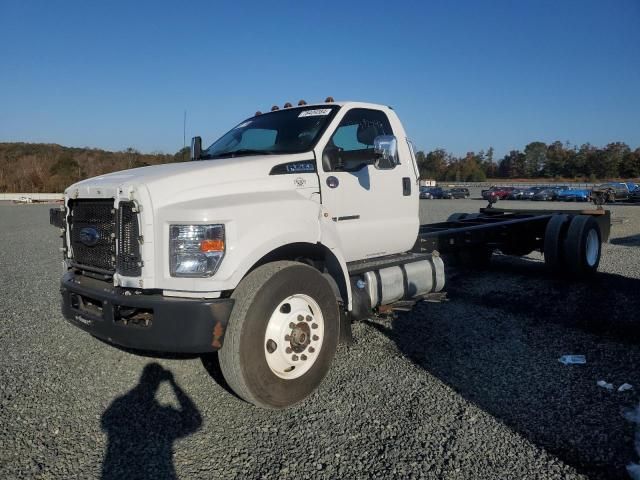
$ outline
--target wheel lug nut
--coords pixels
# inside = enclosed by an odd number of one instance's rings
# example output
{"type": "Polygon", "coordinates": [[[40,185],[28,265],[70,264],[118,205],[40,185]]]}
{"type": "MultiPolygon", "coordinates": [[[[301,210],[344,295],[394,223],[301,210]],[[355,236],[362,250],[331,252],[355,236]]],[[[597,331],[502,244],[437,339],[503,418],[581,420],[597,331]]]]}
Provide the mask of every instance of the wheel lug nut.
{"type": "Polygon", "coordinates": [[[294,354],[292,357],[293,362],[294,361],[298,361],[298,359],[299,359],[297,355],[294,354]]]}
{"type": "Polygon", "coordinates": [[[286,353],[289,354],[292,352],[292,349],[289,347],[286,348],[286,353]]]}
{"type": "Polygon", "coordinates": [[[309,315],[306,316],[306,321],[310,322],[312,321],[312,317],[309,315]]]}
{"type": "Polygon", "coordinates": [[[285,335],[284,338],[285,341],[290,341],[290,335],[285,335]]]}
{"type": "Polygon", "coordinates": [[[315,351],[315,349],[314,348],[310,346],[311,347],[308,347],[309,354],[310,353],[314,353],[315,351]]]}
{"type": "Polygon", "coordinates": [[[298,321],[303,321],[304,319],[303,315],[298,315],[297,317],[298,321]]]}
{"type": "Polygon", "coordinates": [[[314,322],[311,326],[312,329],[317,329],[318,327],[319,326],[315,323],[314,322]]]}
{"type": "Polygon", "coordinates": [[[303,361],[307,360],[307,356],[303,354],[302,354],[300,358],[301,358],[302,362],[303,361]]]}
{"type": "Polygon", "coordinates": [[[296,324],[292,322],[290,322],[289,327],[293,329],[294,328],[296,327],[296,324]]]}
{"type": "Polygon", "coordinates": [[[313,335],[312,339],[314,340],[312,341],[317,341],[319,340],[319,336],[317,335],[313,335]]]}

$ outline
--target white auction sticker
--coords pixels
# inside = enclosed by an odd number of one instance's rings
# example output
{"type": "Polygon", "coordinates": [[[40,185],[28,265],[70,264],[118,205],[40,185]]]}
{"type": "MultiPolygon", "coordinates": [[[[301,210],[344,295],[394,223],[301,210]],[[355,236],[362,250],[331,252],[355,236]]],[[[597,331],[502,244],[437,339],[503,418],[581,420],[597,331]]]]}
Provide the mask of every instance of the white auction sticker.
{"type": "Polygon", "coordinates": [[[328,115],[331,111],[331,109],[314,109],[312,110],[308,110],[304,111],[299,114],[299,118],[303,117],[318,116],[324,116],[328,115]]]}

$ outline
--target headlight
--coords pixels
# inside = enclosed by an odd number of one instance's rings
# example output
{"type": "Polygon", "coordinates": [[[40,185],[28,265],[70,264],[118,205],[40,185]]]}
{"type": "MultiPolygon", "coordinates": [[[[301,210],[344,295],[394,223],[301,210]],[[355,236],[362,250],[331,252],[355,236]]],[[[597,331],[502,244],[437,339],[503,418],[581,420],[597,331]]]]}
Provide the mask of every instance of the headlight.
{"type": "Polygon", "coordinates": [[[224,225],[218,224],[214,225],[170,225],[170,275],[176,277],[209,277],[215,273],[224,255],[225,247],[225,238],[224,225]]]}

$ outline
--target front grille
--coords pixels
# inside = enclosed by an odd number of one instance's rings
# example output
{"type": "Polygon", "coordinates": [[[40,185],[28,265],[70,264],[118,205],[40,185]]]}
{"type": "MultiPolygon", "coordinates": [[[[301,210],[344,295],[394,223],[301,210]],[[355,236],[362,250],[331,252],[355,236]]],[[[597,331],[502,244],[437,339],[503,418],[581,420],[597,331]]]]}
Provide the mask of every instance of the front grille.
{"type": "Polygon", "coordinates": [[[133,202],[121,202],[116,216],[112,199],[108,200],[73,200],[69,202],[69,206],[71,214],[69,218],[69,229],[74,265],[107,274],[113,274],[117,268],[118,273],[127,276],[141,276],[141,258],[140,254],[138,217],[133,202]]]}
{"type": "Polygon", "coordinates": [[[73,258],[75,263],[108,271],[114,271],[115,245],[115,228],[113,204],[113,200],[75,200],[69,204],[71,208],[70,229],[70,238],[73,251],[73,258]]]}
{"type": "Polygon", "coordinates": [[[140,237],[137,213],[133,202],[121,202],[118,211],[119,219],[117,269],[118,273],[127,276],[140,276],[142,264],[140,253],[140,237]]]}

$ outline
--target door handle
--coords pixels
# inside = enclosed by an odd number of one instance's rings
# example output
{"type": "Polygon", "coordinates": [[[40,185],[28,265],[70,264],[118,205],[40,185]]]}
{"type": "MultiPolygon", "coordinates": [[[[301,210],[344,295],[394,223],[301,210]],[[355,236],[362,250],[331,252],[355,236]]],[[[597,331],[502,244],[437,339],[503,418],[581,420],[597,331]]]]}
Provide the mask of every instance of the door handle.
{"type": "Polygon", "coordinates": [[[406,196],[410,196],[411,194],[411,179],[408,177],[403,177],[402,179],[403,191],[403,195],[406,196]]]}

